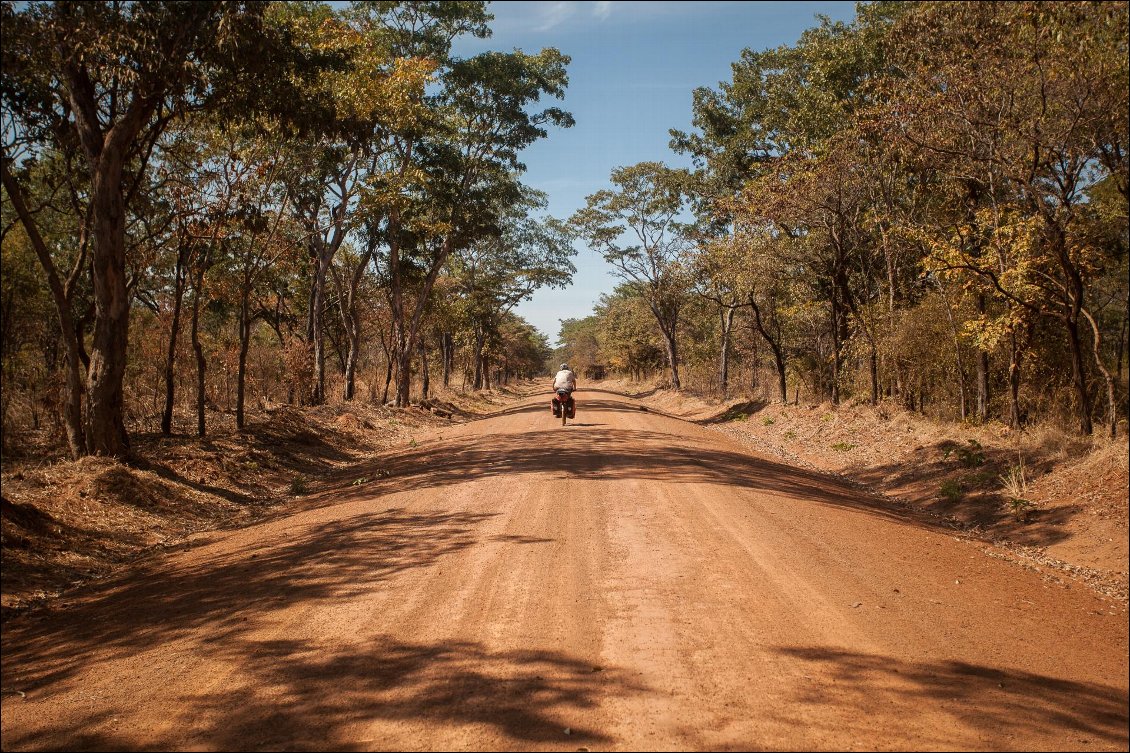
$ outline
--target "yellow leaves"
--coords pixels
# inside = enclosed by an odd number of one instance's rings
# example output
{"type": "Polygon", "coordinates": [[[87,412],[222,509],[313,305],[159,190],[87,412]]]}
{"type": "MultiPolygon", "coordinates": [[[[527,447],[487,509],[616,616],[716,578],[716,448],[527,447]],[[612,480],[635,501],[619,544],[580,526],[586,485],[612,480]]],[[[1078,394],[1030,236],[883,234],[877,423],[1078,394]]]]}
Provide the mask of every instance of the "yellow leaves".
{"type": "Polygon", "coordinates": [[[318,10],[312,12],[278,12],[281,22],[286,24],[300,44],[318,53],[341,56],[348,62],[341,70],[325,71],[317,85],[332,95],[343,119],[374,120],[391,129],[412,127],[425,113],[423,101],[426,86],[433,81],[437,63],[429,58],[397,57],[391,55],[379,37],[365,28],[352,25],[341,17],[318,10]]]}
{"type": "Polygon", "coordinates": [[[422,58],[384,58],[371,49],[361,49],[354,59],[350,69],[327,76],[326,85],[333,92],[341,110],[345,116],[363,119],[375,119],[392,129],[410,128],[425,116],[426,110],[423,100],[426,86],[432,81],[436,66],[434,61],[422,58]]]}
{"type": "Polygon", "coordinates": [[[961,332],[962,339],[982,351],[992,351],[1013,329],[1013,324],[1007,315],[999,317],[991,317],[983,316],[968,320],[963,324],[961,332]]]}

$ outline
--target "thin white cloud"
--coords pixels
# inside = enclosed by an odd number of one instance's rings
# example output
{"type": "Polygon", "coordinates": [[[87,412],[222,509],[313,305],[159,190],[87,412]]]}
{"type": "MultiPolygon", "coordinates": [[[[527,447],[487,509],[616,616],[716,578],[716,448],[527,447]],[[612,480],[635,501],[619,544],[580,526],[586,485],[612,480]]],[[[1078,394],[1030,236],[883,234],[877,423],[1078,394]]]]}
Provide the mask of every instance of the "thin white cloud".
{"type": "Polygon", "coordinates": [[[545,6],[541,12],[537,24],[532,28],[539,32],[547,31],[558,26],[575,14],[577,9],[577,2],[572,2],[561,1],[551,3],[545,6]]]}
{"type": "Polygon", "coordinates": [[[594,3],[592,11],[592,15],[596,18],[602,21],[608,18],[612,10],[612,4],[611,0],[600,0],[594,3]]]}

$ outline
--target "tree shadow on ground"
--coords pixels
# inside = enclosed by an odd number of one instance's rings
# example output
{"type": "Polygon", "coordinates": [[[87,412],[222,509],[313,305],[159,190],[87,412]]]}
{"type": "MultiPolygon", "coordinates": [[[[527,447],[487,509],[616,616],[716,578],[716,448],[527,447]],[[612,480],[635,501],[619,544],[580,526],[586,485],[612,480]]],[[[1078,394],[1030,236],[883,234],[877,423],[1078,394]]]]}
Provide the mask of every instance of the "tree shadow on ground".
{"type": "MultiPolygon", "coordinates": [[[[172,733],[125,737],[106,729],[111,713],[94,709],[79,723],[54,724],[24,736],[8,733],[5,746],[117,750],[134,748],[243,750],[250,749],[402,749],[411,742],[441,748],[443,739],[456,739],[470,727],[481,737],[498,740],[501,748],[555,742],[571,746],[608,744],[613,740],[590,721],[599,697],[650,692],[615,668],[599,667],[558,651],[493,651],[475,642],[404,642],[384,635],[334,647],[299,639],[263,641],[246,636],[232,636],[207,648],[211,657],[231,662],[237,669],[221,686],[200,691],[170,683],[151,698],[158,708],[176,709],[172,733]],[[374,730],[369,724],[395,722],[374,730]]],[[[115,712],[128,717],[133,708],[115,712]]]]}
{"type": "Polygon", "coordinates": [[[82,601],[27,615],[4,626],[3,686],[31,693],[65,682],[93,657],[126,656],[204,630],[217,642],[233,639],[270,620],[275,612],[295,604],[344,599],[381,587],[390,577],[407,570],[429,566],[449,554],[466,548],[476,542],[475,527],[496,513],[409,512],[396,508],[342,516],[314,527],[299,538],[289,539],[282,532],[250,549],[209,558],[202,563],[169,566],[151,563],[112,581],[98,583],[84,592],[82,601]]]}
{"type": "Polygon", "coordinates": [[[893,657],[858,653],[825,647],[781,647],[776,650],[780,655],[806,663],[825,681],[798,686],[786,700],[787,723],[811,724],[811,717],[805,711],[814,706],[835,705],[859,711],[845,716],[875,723],[874,709],[883,709],[883,715],[912,722],[925,710],[942,710],[958,724],[930,729],[937,738],[919,741],[920,749],[951,748],[994,749],[1015,747],[1017,739],[1041,738],[1057,742],[1064,749],[1082,749],[1081,743],[1127,749],[1130,698],[1125,690],[1096,683],[1069,681],[1023,671],[982,666],[954,660],[935,662],[901,660],[893,657]],[[977,737],[962,740],[954,735],[971,729],[977,737]]]}
{"type": "MultiPolygon", "coordinates": [[[[732,489],[752,489],[791,497],[789,505],[807,502],[845,507],[938,530],[953,531],[955,519],[965,525],[982,526],[1031,546],[1047,546],[1067,539],[1066,526],[1080,511],[1073,507],[1031,511],[1026,521],[1019,521],[1002,498],[994,494],[966,495],[954,502],[936,497],[926,500],[911,500],[915,506],[860,489],[860,484],[871,487],[886,486],[882,480],[897,472],[929,474],[939,469],[910,471],[897,463],[852,471],[853,483],[824,474],[726,449],[714,443],[704,445],[693,437],[653,430],[612,428],[579,420],[572,425],[585,431],[570,435],[564,444],[553,434],[561,430],[559,420],[539,430],[493,435],[488,442],[478,438],[461,438],[428,443],[413,450],[391,454],[376,461],[359,465],[341,475],[343,482],[362,482],[344,493],[346,498],[394,492],[405,488],[440,487],[501,475],[558,473],[577,478],[629,479],[670,483],[711,483],[732,489]],[[379,475],[388,477],[374,482],[379,475]]],[[[620,401],[589,400],[590,411],[637,412],[635,407],[620,401]]],[[[341,491],[326,497],[327,503],[342,501],[341,491]]],[[[993,474],[993,468],[987,465],[978,472],[993,474]]],[[[587,416],[583,405],[578,407],[578,416],[587,416]]]]}
{"type": "Polygon", "coordinates": [[[343,487],[322,495],[327,505],[412,489],[446,487],[498,476],[542,475],[548,483],[552,478],[568,478],[653,481],[666,484],[714,484],[727,489],[745,489],[777,494],[781,504],[822,504],[855,509],[863,513],[949,531],[950,527],[930,516],[917,514],[902,505],[862,492],[832,477],[726,449],[715,444],[704,445],[690,437],[650,430],[609,428],[605,426],[584,427],[584,432],[570,436],[570,443],[555,442],[560,425],[542,430],[492,435],[488,442],[477,436],[443,440],[395,453],[357,467],[342,476],[343,487]]]}
{"type": "Polygon", "coordinates": [[[694,423],[701,425],[710,425],[745,419],[765,408],[768,404],[766,401],[749,401],[732,405],[715,415],[694,421],[694,423]]]}

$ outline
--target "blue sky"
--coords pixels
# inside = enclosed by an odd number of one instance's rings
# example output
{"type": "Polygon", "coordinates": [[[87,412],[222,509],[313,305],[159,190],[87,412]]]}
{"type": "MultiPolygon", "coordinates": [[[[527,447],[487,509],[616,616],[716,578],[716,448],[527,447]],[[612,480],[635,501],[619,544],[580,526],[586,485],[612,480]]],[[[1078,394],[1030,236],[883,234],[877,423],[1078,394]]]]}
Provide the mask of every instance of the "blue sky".
{"type": "MultiPolygon", "coordinates": [[[[491,3],[493,37],[485,40],[458,40],[455,54],[470,55],[487,49],[535,51],[552,46],[571,57],[568,90],[562,106],[573,114],[577,123],[572,129],[556,129],[524,153],[527,184],[549,193],[549,214],[565,219],[584,204],[585,196],[607,186],[611,169],[653,159],[675,166],[689,166],[689,160],[669,150],[669,128],[691,130],[692,89],[730,79],[731,67],[745,47],[758,50],[794,43],[805,29],[816,25],[816,13],[847,22],[854,18],[854,2],[495,2],[491,3]]],[[[515,310],[557,343],[560,319],[586,317],[601,294],[612,291],[616,283],[602,257],[578,243],[574,284],[566,290],[541,290],[515,310]]]]}

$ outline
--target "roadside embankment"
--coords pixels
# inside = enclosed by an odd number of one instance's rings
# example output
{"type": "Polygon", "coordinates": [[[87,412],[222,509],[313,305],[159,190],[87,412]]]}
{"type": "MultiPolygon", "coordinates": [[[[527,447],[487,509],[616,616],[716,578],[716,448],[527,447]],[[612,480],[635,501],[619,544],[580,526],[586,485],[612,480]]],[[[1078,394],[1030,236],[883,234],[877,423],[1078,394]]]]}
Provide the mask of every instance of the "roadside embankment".
{"type": "Polygon", "coordinates": [[[730,436],[760,454],[784,459],[792,464],[842,476],[860,488],[887,496],[949,521],[957,531],[995,546],[992,555],[1013,558],[1024,566],[1042,568],[1053,578],[1084,582],[1106,594],[1126,600],[1128,561],[1128,449],[1127,439],[1082,438],[1046,425],[1019,432],[997,422],[982,426],[934,421],[894,406],[859,404],[786,405],[738,398],[722,401],[683,391],[651,390],[623,382],[609,383],[625,393],[643,395],[651,408],[706,425],[730,436]]]}

